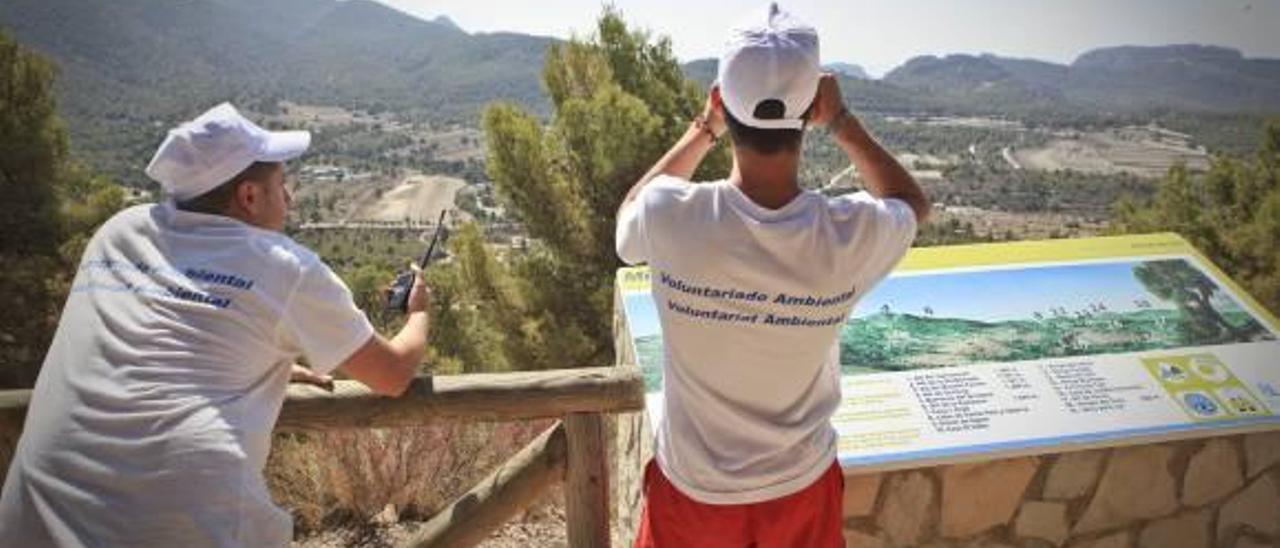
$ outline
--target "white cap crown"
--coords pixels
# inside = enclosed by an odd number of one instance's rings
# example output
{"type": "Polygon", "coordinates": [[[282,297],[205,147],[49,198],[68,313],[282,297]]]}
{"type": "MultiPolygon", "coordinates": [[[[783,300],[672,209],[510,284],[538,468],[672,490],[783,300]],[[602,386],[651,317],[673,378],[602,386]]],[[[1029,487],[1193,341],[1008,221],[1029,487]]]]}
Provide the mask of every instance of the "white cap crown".
{"type": "Polygon", "coordinates": [[[804,124],[802,117],[815,97],[821,73],[819,59],[819,40],[814,28],[783,11],[775,3],[771,3],[765,21],[750,22],[734,29],[719,62],[718,79],[724,105],[735,119],[748,126],[765,129],[801,129],[804,124]]]}
{"type": "Polygon", "coordinates": [[[222,103],[194,119],[171,130],[156,152],[146,169],[147,175],[162,185],[165,194],[178,201],[184,201],[201,195],[228,181],[236,175],[256,162],[282,162],[296,157],[305,152],[310,143],[310,133],[305,131],[272,132],[265,130],[243,116],[230,103],[222,103]]]}

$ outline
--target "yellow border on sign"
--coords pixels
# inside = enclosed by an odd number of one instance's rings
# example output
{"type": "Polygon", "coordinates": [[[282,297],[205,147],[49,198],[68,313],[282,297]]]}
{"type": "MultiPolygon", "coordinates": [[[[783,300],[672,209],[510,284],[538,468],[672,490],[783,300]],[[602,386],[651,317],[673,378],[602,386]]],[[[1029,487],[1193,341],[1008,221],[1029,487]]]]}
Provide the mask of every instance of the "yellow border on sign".
{"type": "Polygon", "coordinates": [[[1157,255],[1191,254],[1195,252],[1194,248],[1177,234],[1168,233],[1142,235],[1025,241],[915,248],[911,249],[897,267],[895,272],[1020,264],[1059,261],[1070,261],[1157,255]]]}
{"type": "MultiPolygon", "coordinates": [[[[1245,303],[1247,308],[1274,331],[1280,331],[1280,321],[1231,278],[1182,237],[1174,233],[1156,233],[1151,234],[1065,239],[1008,242],[916,248],[910,250],[893,272],[907,272],[959,268],[1092,260],[1141,256],[1191,256],[1214,277],[1245,303]]],[[[624,293],[648,291],[650,287],[648,266],[621,268],[617,272],[617,286],[624,293]]]]}

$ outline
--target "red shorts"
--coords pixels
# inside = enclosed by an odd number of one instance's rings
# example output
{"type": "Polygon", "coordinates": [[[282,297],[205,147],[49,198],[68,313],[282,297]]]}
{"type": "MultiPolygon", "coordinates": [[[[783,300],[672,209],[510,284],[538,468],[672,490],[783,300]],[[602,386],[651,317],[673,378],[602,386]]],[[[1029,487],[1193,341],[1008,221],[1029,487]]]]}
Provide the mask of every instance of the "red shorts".
{"type": "Polygon", "coordinates": [[[644,481],[645,500],[641,522],[634,546],[638,548],[713,548],[717,547],[738,548],[843,547],[842,525],[843,473],[838,463],[834,463],[818,480],[802,490],[783,497],[755,503],[731,505],[705,504],[689,498],[672,485],[652,459],[646,467],[644,481]]]}

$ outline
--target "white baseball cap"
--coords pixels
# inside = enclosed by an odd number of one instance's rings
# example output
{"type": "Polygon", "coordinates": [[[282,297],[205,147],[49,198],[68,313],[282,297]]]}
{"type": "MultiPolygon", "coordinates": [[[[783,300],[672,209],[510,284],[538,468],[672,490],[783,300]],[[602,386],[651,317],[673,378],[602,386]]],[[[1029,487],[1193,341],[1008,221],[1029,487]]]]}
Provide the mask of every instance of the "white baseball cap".
{"type": "Polygon", "coordinates": [[[272,132],[265,130],[243,116],[229,103],[221,103],[194,119],[171,130],[156,152],[146,170],[147,175],[161,184],[165,194],[178,201],[184,201],[201,195],[225,183],[256,162],[282,162],[299,156],[309,147],[311,136],[307,131],[272,132]]]}
{"type": "Polygon", "coordinates": [[[821,73],[818,36],[814,28],[783,11],[774,3],[770,3],[765,21],[755,20],[734,28],[718,65],[718,80],[723,103],[733,117],[747,126],[764,129],[801,129],[804,125],[802,117],[815,97],[821,73]]]}

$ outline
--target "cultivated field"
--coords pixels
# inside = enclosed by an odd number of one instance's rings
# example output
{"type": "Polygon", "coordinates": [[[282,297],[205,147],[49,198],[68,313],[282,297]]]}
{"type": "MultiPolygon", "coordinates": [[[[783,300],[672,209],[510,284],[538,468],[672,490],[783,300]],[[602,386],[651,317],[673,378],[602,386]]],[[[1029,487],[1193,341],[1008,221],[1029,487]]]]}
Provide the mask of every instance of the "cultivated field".
{"type": "Polygon", "coordinates": [[[403,175],[391,177],[373,176],[352,180],[307,180],[300,183],[294,195],[298,219],[304,227],[329,228],[345,225],[359,225],[363,223],[400,223],[418,224],[435,222],[441,210],[456,209],[455,200],[460,190],[466,186],[466,181],[453,177],[410,172],[403,175]]]}
{"type": "Polygon", "coordinates": [[[371,201],[365,200],[348,220],[353,221],[371,221],[388,222],[407,221],[413,223],[435,222],[441,211],[455,208],[455,198],[459,190],[466,186],[465,180],[442,176],[414,175],[403,179],[393,188],[371,201]]]}
{"type": "Polygon", "coordinates": [[[1041,171],[1072,170],[1087,173],[1107,174],[1128,173],[1142,177],[1157,178],[1163,176],[1172,165],[1183,161],[1191,170],[1202,170],[1208,167],[1209,155],[1201,148],[1192,148],[1188,136],[1157,128],[1121,128],[1087,133],[1062,133],[1045,147],[1012,150],[1012,158],[1021,168],[1041,171]]]}
{"type": "MultiPolygon", "coordinates": [[[[426,124],[402,120],[393,113],[387,112],[374,115],[359,111],[352,111],[336,106],[306,105],[284,102],[280,103],[281,113],[267,118],[269,124],[285,128],[305,128],[314,131],[347,129],[341,139],[355,143],[372,135],[381,135],[376,153],[388,159],[403,158],[415,155],[429,155],[432,159],[440,161],[483,160],[482,135],[477,128],[456,126],[436,127],[426,124]],[[387,138],[389,136],[402,137],[399,141],[387,138]]],[[[313,143],[317,145],[326,145],[330,143],[313,143]]]]}
{"type": "Polygon", "coordinates": [[[390,113],[374,115],[359,111],[351,111],[338,106],[322,105],[309,105],[293,103],[288,101],[280,101],[280,113],[267,119],[271,122],[278,123],[288,127],[310,126],[314,128],[344,125],[355,123],[369,124],[374,123],[392,123],[395,117],[390,113]]]}
{"type": "Polygon", "coordinates": [[[1105,222],[1083,216],[1060,213],[1042,212],[1019,212],[999,211],[967,206],[943,206],[935,208],[930,223],[940,226],[947,226],[953,219],[966,226],[971,227],[975,236],[1000,239],[1033,240],[1066,237],[1078,238],[1101,235],[1106,229],[1105,222]]]}

